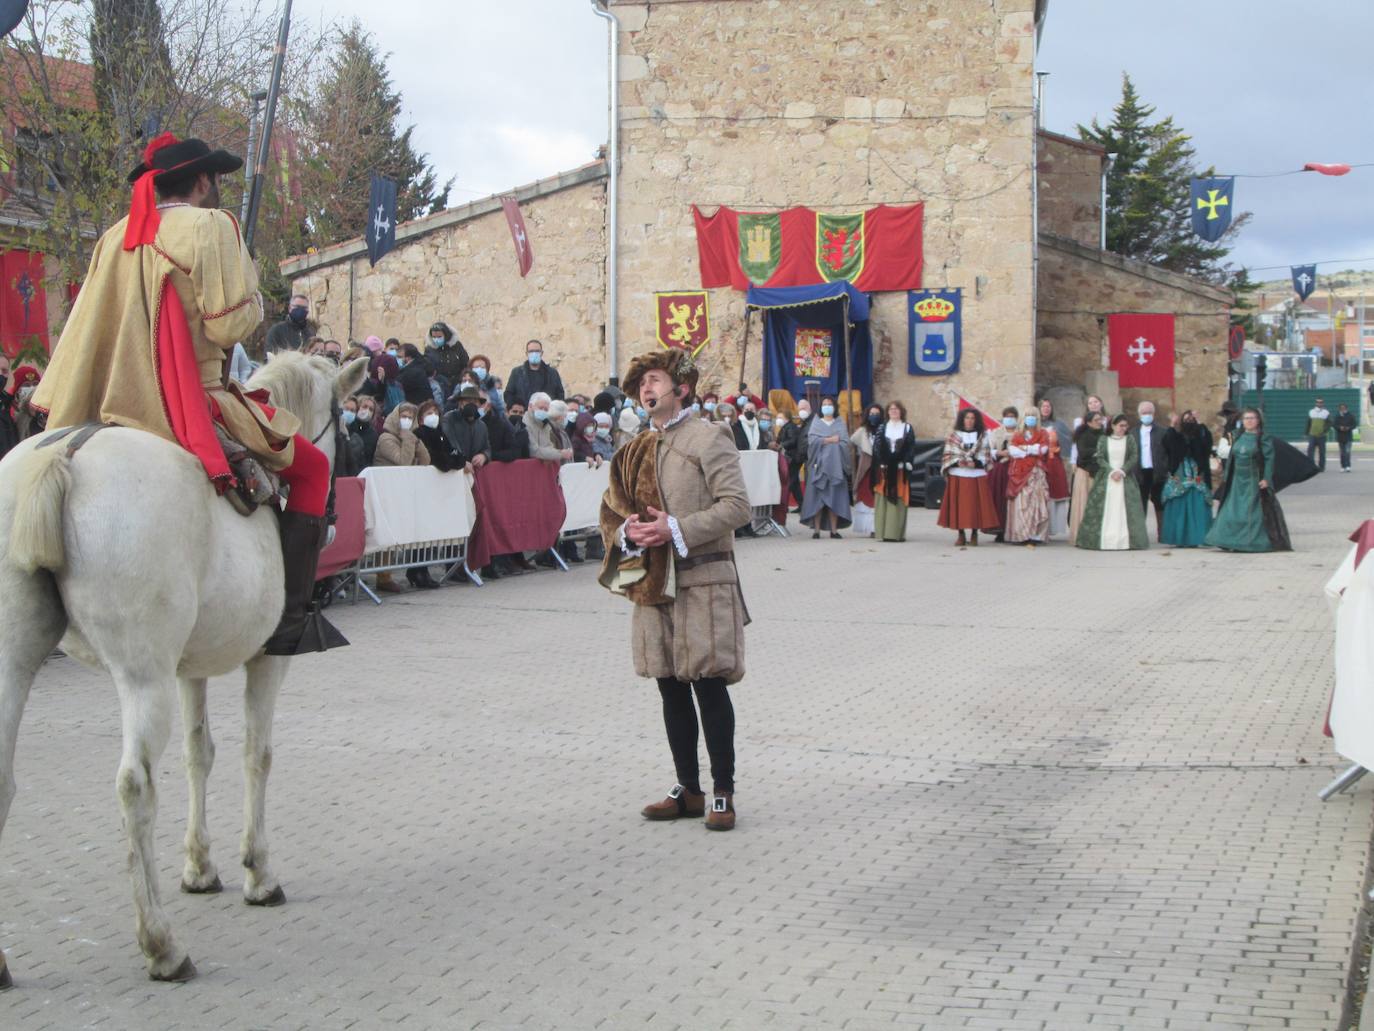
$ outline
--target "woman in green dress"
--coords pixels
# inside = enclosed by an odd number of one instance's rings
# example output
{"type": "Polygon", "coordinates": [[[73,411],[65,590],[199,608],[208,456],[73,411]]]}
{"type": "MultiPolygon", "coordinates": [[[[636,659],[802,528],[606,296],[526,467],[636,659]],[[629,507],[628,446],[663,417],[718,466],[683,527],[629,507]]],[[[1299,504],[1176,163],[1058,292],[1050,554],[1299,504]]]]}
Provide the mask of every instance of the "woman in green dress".
{"type": "Polygon", "coordinates": [[[1128,433],[1129,421],[1125,415],[1118,415],[1112,421],[1110,435],[1103,435],[1098,441],[1096,453],[1097,468],[1078,529],[1075,545],[1088,550],[1143,550],[1149,547],[1144,511],[1135,474],[1139,461],[1139,447],[1134,436],[1128,433]]]}
{"type": "Polygon", "coordinates": [[[1215,520],[1204,541],[1205,545],[1231,551],[1250,552],[1286,551],[1291,549],[1285,522],[1272,486],[1274,479],[1274,441],[1263,432],[1263,417],[1257,409],[1245,408],[1241,416],[1241,430],[1232,444],[1227,464],[1223,498],[1215,520]]]}

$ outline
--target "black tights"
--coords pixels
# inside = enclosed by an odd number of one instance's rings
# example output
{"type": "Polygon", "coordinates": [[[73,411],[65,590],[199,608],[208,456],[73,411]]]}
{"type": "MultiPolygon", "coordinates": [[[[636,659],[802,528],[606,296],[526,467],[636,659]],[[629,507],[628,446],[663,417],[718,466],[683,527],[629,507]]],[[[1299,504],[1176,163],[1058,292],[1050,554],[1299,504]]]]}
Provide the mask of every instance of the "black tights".
{"type": "MultiPolygon", "coordinates": [[[[724,678],[705,678],[694,683],[710,763],[714,790],[718,793],[734,793],[734,711],[724,678]]],[[[701,794],[699,776],[697,712],[692,700],[692,685],[672,678],[658,678],[657,682],[662,696],[664,721],[678,781],[693,794],[701,794]]]]}

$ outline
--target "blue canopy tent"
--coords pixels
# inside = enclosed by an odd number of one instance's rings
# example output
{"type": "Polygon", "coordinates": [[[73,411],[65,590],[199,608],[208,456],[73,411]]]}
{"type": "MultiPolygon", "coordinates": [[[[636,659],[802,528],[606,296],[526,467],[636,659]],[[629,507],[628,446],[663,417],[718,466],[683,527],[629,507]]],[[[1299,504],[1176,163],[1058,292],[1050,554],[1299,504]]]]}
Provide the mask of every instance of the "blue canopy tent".
{"type": "Polygon", "coordinates": [[[765,392],[784,388],[793,398],[815,394],[849,398],[851,390],[858,390],[865,405],[871,402],[873,391],[873,356],[869,325],[869,297],[844,280],[825,284],[774,288],[749,287],[746,297],[745,347],[746,353],[750,315],[755,308],[763,313],[765,392]]]}

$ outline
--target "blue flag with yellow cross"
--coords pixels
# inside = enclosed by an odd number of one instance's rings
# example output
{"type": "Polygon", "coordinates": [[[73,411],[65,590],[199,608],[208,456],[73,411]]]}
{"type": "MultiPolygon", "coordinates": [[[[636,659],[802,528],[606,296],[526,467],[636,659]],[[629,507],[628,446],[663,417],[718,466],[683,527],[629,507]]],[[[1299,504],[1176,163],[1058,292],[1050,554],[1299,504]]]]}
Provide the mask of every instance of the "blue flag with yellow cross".
{"type": "Polygon", "coordinates": [[[1231,225],[1233,202],[1234,177],[1198,177],[1191,180],[1190,197],[1191,222],[1194,232],[1208,242],[1216,242],[1231,225]]]}

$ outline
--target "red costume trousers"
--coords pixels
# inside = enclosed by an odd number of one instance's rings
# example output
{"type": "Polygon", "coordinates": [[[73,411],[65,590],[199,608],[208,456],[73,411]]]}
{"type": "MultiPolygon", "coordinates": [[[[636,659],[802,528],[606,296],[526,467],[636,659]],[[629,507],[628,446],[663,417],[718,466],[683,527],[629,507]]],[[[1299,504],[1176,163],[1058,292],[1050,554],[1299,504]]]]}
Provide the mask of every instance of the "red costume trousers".
{"type": "Polygon", "coordinates": [[[325,516],[330,486],[330,463],[326,455],[302,435],[297,434],[294,438],[294,458],[292,463],[277,474],[290,489],[285,510],[312,516],[325,516]]]}

